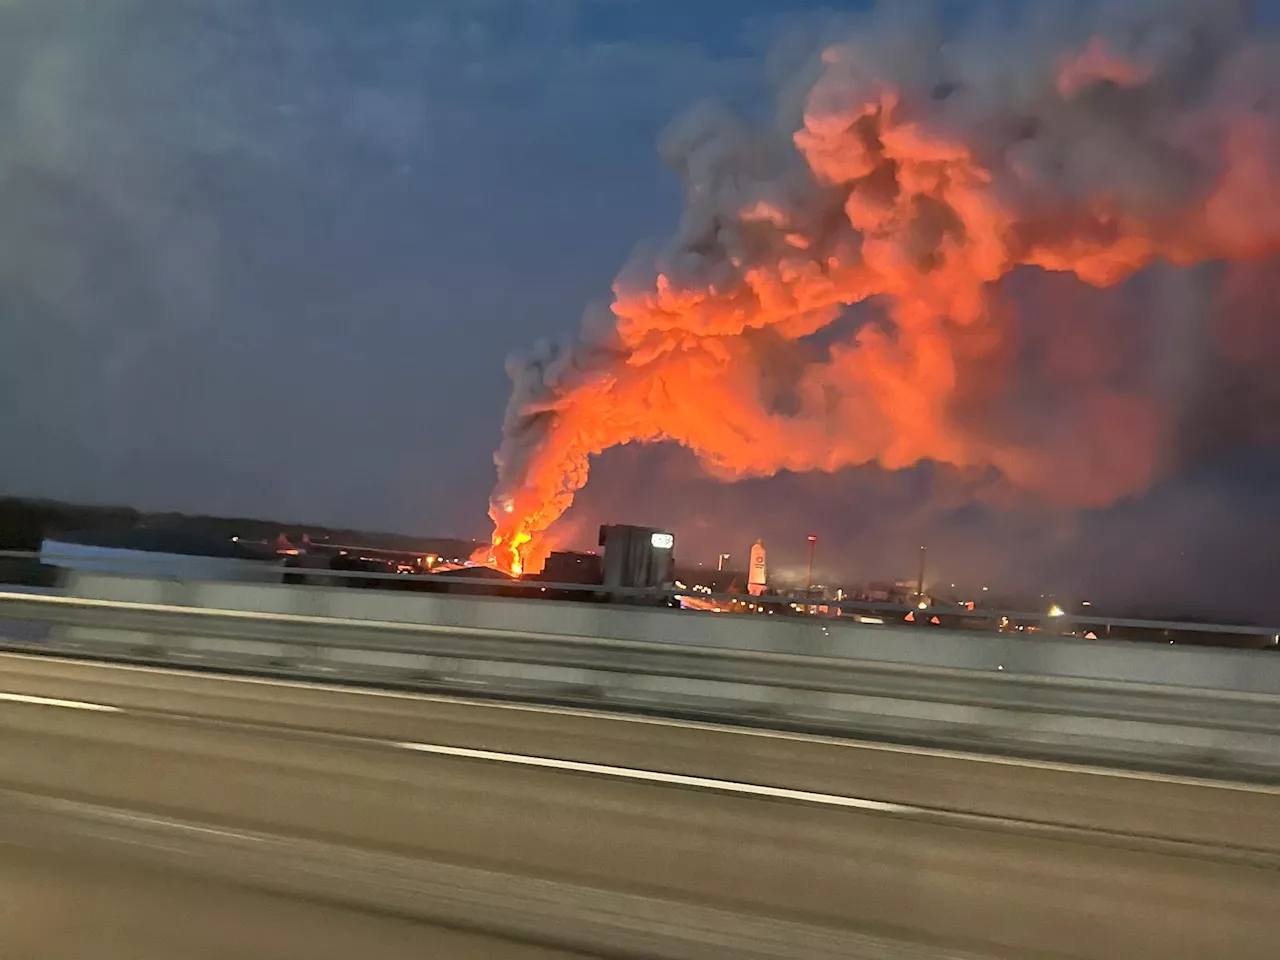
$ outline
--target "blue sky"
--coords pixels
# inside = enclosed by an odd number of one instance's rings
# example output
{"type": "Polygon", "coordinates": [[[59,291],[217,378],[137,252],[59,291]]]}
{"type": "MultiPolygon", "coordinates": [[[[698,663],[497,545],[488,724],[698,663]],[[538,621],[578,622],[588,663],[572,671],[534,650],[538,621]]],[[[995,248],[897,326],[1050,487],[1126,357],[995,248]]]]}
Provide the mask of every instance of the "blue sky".
{"type": "MultiPolygon", "coordinates": [[[[769,47],[828,8],[857,9],[861,4],[766,0],[376,0],[0,0],[0,492],[227,514],[246,514],[416,532],[481,536],[507,386],[503,357],[543,336],[570,336],[587,301],[607,295],[612,278],[638,240],[665,237],[679,214],[679,188],[652,148],[658,133],[683,107],[709,96],[750,111],[768,108],[769,47]]],[[[910,570],[920,537],[948,543],[953,567],[1020,569],[1045,545],[1080,538],[1082,518],[1036,513],[998,516],[928,467],[888,479],[862,473],[741,485],[717,492],[679,454],[622,452],[605,459],[579,513],[584,531],[604,516],[680,524],[706,555],[818,526],[843,539],[850,570],[887,575],[910,570]]],[[[1192,508],[1176,496],[1144,526],[1161,529],[1192,508]]]]}

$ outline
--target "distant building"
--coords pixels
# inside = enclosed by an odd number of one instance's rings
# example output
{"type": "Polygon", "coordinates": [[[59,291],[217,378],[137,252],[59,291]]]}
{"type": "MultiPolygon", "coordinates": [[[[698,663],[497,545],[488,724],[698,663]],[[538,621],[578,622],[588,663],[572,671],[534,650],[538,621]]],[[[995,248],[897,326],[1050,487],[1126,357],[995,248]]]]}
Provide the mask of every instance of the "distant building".
{"type": "Polygon", "coordinates": [[[604,550],[602,583],[608,587],[635,588],[655,588],[670,584],[674,579],[674,536],[668,532],[657,528],[622,525],[605,525],[600,528],[599,544],[604,550]]]}
{"type": "Polygon", "coordinates": [[[482,566],[467,566],[444,571],[427,578],[402,581],[402,589],[407,589],[456,594],[502,597],[527,597],[531,595],[528,590],[515,586],[508,586],[518,579],[494,567],[482,566]]]}
{"type": "Polygon", "coordinates": [[[749,592],[753,595],[758,596],[765,592],[767,582],[766,551],[762,541],[757,541],[751,548],[747,583],[749,592]]]}
{"type": "Polygon", "coordinates": [[[341,575],[328,578],[331,585],[343,587],[357,587],[371,589],[385,589],[395,582],[388,577],[396,572],[394,563],[382,557],[344,551],[340,551],[327,559],[329,569],[341,575]],[[354,576],[361,573],[368,573],[378,575],[370,577],[354,576]]]}
{"type": "Polygon", "coordinates": [[[916,581],[899,581],[894,583],[882,582],[868,582],[850,596],[860,601],[902,606],[911,605],[918,602],[916,581]]]}
{"type": "Polygon", "coordinates": [[[241,544],[234,541],[203,537],[172,529],[139,527],[120,531],[96,531],[79,534],[61,534],[55,539],[44,539],[39,550],[42,564],[67,570],[170,579],[259,581],[279,578],[281,565],[273,551],[241,544]]]}
{"type": "Polygon", "coordinates": [[[724,570],[713,571],[693,568],[681,568],[672,572],[678,589],[687,589],[700,593],[708,593],[720,595],[748,593],[748,576],[744,571],[724,570]]]}
{"type": "Polygon", "coordinates": [[[604,575],[604,562],[602,557],[595,553],[568,551],[556,551],[549,554],[542,571],[536,578],[548,583],[594,585],[603,583],[604,575]]]}

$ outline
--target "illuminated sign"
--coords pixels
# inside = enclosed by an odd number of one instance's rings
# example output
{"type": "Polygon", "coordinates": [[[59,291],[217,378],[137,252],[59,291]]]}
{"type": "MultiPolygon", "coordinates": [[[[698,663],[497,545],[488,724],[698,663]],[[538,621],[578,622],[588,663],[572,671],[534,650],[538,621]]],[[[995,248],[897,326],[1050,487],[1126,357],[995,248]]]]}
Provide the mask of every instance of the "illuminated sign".
{"type": "Polygon", "coordinates": [[[674,536],[668,533],[654,533],[651,537],[651,545],[657,549],[671,549],[674,544],[674,536]]]}

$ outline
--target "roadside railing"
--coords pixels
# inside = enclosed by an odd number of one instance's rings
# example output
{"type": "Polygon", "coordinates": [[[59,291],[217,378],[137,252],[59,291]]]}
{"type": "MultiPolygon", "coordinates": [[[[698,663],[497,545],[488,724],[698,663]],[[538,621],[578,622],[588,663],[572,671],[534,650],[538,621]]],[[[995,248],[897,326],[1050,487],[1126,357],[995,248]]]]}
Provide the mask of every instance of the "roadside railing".
{"type": "MultiPolygon", "coordinates": [[[[1057,644],[1018,644],[1018,662],[961,668],[858,657],[856,644],[834,645],[834,630],[815,623],[789,634],[790,652],[769,652],[699,643],[696,634],[663,642],[478,627],[224,609],[0,592],[0,619],[48,624],[52,628],[45,639],[0,638],[0,649],[178,667],[231,671],[297,679],[384,685],[429,692],[508,697],[965,748],[1267,779],[1280,776],[1280,665],[1266,654],[1244,651],[1186,651],[1212,667],[1213,682],[1202,687],[1061,675],[1057,644]]],[[[873,627],[850,625],[854,642],[873,627]]],[[[470,602],[464,598],[438,598],[447,604],[470,602]]]]}

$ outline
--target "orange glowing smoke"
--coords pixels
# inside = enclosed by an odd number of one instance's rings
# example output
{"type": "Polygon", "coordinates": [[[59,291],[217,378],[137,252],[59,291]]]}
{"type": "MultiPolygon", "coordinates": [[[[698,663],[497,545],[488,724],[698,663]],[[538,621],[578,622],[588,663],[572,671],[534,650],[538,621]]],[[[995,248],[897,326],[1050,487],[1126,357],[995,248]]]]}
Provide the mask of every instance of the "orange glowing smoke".
{"type": "MultiPolygon", "coordinates": [[[[546,553],[542,538],[587,481],[590,457],[619,444],[671,441],[693,450],[711,475],[728,479],[876,463],[892,471],[927,459],[961,467],[996,468],[1022,488],[1075,502],[1101,504],[1149,483],[1159,464],[1161,411],[1140,394],[1098,387],[1080,395],[1073,430],[1048,438],[1008,439],[961,416],[974,391],[998,397],[1018,325],[992,293],[995,283],[1019,267],[1070,273],[1094,287],[1115,285],[1158,258],[1177,263],[1263,256],[1280,248],[1277,127],[1250,87],[1244,35],[1226,34],[1222,0],[1192,10],[1211,19],[1223,47],[1194,99],[1176,87],[1193,52],[1172,46],[1133,63],[1116,55],[1150,33],[1098,38],[1057,58],[1027,55],[1002,74],[973,54],[948,58],[937,44],[911,48],[913,33],[877,19],[851,41],[826,47],[789,142],[713,109],[693,113],[667,131],[662,150],[684,179],[688,204],[676,236],[654,261],[632,263],[615,282],[610,311],[585,316],[581,341],[567,347],[545,344],[507,366],[515,384],[497,461],[492,562],[510,571],[536,567],[546,553]],[[877,312],[793,377],[783,406],[766,389],[770,358],[838,321],[850,305],[866,302],[877,312]]],[[[1187,3],[1175,28],[1191,30],[1187,3]]]]}
{"type": "Polygon", "coordinates": [[[1150,68],[1137,65],[1114,55],[1109,51],[1105,42],[1100,37],[1093,37],[1082,53],[1066,58],[1059,68],[1057,79],[1057,90],[1065,97],[1072,97],[1086,88],[1105,81],[1126,87],[1136,86],[1150,79],[1152,72],[1150,68]]]}

